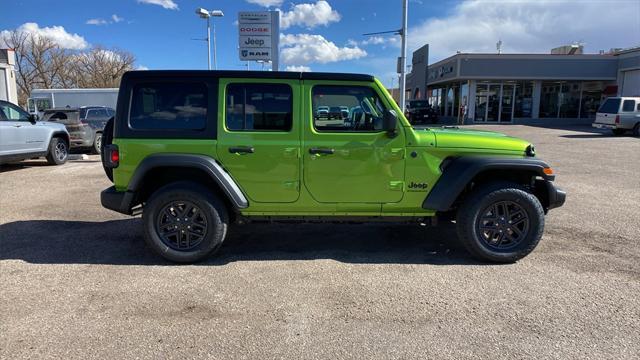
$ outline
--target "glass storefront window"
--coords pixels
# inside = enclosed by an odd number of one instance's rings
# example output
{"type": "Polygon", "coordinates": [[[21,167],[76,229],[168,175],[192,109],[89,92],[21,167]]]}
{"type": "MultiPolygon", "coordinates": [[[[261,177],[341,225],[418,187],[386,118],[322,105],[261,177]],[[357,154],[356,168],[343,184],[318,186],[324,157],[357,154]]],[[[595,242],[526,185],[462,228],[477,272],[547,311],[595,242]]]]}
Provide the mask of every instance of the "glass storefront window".
{"type": "Polygon", "coordinates": [[[485,121],[486,110],[487,108],[487,104],[488,84],[477,84],[476,87],[475,110],[475,114],[474,121],[485,121]]]}
{"type": "Polygon", "coordinates": [[[578,116],[580,101],[580,82],[569,82],[561,84],[558,103],[559,103],[559,118],[577,118],[578,116]]]}
{"type": "Polygon", "coordinates": [[[543,82],[542,85],[540,100],[540,111],[539,113],[541,118],[556,118],[558,115],[558,101],[560,89],[560,84],[556,82],[543,82]]]}
{"type": "Polygon", "coordinates": [[[602,93],[604,89],[604,83],[601,81],[593,81],[589,82],[582,82],[582,96],[580,116],[582,118],[595,118],[597,110],[601,103],[602,93]]]}
{"type": "Polygon", "coordinates": [[[514,112],[514,118],[531,118],[532,114],[533,96],[533,81],[525,81],[523,82],[518,82],[516,85],[516,90],[514,112]]]}

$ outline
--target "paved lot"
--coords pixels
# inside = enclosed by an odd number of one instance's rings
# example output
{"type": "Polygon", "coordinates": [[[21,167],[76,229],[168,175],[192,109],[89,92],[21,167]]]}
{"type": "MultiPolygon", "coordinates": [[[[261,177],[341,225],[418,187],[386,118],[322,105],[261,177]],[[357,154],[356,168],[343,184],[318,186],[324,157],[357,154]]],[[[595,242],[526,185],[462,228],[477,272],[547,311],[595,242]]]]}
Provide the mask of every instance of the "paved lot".
{"type": "Polygon", "coordinates": [[[426,229],[405,226],[267,225],[234,229],[217,258],[196,266],[173,266],[150,254],[144,247],[139,221],[100,208],[98,192],[109,185],[96,157],[53,168],[37,162],[4,168],[0,174],[0,358],[178,358],[472,358],[639,358],[640,350],[640,138],[613,138],[585,128],[551,129],[520,126],[486,127],[533,140],[540,156],[554,165],[558,174],[557,183],[568,191],[567,205],[550,213],[544,238],[534,254],[513,265],[487,265],[474,262],[456,244],[452,228],[426,229]]]}

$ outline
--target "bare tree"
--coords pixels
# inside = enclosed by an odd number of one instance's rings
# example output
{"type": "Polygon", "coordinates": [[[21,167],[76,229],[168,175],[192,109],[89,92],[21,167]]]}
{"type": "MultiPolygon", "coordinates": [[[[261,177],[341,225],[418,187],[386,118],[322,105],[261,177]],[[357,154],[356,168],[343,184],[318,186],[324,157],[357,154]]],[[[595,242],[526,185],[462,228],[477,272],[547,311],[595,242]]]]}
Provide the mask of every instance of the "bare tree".
{"type": "Polygon", "coordinates": [[[52,40],[46,37],[35,34],[13,30],[1,39],[7,47],[14,49],[16,56],[16,67],[19,98],[19,103],[24,106],[32,88],[93,88],[118,87],[122,75],[127,71],[133,69],[135,62],[135,57],[129,52],[118,49],[109,49],[97,46],[88,51],[81,52],[64,49],[59,46],[52,40]]]}

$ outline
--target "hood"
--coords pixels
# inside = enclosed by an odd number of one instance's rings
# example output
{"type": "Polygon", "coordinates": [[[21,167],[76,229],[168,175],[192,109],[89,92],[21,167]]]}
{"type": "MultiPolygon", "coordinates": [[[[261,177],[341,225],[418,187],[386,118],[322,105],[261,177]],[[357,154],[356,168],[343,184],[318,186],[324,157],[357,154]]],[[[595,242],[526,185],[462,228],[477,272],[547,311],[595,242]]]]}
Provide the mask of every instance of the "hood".
{"type": "Polygon", "coordinates": [[[511,137],[501,133],[490,131],[468,129],[452,127],[443,127],[441,128],[431,128],[430,131],[434,134],[435,140],[435,146],[439,148],[462,148],[483,149],[524,152],[530,143],[522,139],[511,137]]]}

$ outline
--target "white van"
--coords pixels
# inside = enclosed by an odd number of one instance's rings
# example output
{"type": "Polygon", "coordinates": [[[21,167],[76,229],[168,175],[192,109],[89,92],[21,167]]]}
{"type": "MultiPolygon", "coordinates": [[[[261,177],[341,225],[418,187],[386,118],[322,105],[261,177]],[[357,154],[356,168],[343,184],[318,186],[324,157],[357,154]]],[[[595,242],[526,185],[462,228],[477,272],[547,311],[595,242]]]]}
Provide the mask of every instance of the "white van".
{"type": "Polygon", "coordinates": [[[628,131],[633,131],[634,136],[640,136],[640,97],[610,97],[605,100],[598,110],[595,121],[591,126],[601,129],[611,129],[614,135],[621,135],[628,131]]]}

